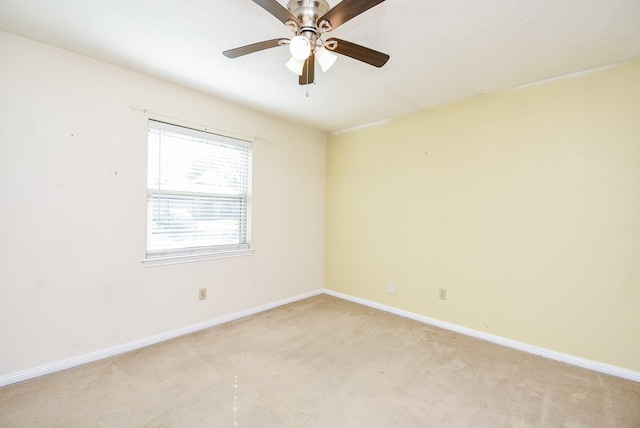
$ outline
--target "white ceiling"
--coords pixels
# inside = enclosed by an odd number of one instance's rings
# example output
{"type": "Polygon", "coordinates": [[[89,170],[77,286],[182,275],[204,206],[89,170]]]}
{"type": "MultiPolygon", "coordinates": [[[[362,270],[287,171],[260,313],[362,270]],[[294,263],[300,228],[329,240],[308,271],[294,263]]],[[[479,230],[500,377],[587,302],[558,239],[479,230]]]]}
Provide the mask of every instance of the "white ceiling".
{"type": "Polygon", "coordinates": [[[232,101],[327,132],[342,130],[474,96],[621,62],[640,57],[640,0],[387,0],[336,29],[329,34],[391,55],[389,62],[379,69],[344,56],[326,73],[316,70],[316,84],[309,88],[310,97],[305,97],[306,88],[298,85],[297,77],[283,66],[290,56],[286,47],[275,48],[234,59],[223,57],[221,51],[260,41],[292,35],[282,23],[250,0],[0,0],[0,30],[42,42],[169,81],[201,92],[232,101]]]}

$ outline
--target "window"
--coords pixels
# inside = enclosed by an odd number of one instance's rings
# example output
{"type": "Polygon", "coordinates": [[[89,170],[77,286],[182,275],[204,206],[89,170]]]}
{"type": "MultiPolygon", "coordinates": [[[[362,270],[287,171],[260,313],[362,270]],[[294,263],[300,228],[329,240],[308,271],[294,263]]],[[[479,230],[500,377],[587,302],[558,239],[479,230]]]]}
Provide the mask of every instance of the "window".
{"type": "Polygon", "coordinates": [[[176,259],[207,258],[202,256],[238,252],[249,249],[250,243],[251,157],[252,151],[250,142],[156,121],[150,120],[148,134],[147,223],[147,261],[176,259]]]}

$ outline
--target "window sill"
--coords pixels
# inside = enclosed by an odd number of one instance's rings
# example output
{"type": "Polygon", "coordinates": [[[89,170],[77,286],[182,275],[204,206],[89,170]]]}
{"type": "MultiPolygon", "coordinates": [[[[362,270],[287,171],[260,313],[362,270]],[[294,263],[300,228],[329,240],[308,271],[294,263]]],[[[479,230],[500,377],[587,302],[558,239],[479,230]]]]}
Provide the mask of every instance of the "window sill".
{"type": "Polygon", "coordinates": [[[162,266],[165,265],[194,262],[210,260],[226,258],[239,257],[252,255],[255,249],[242,249],[244,250],[225,251],[221,252],[186,255],[161,257],[157,257],[141,260],[144,267],[162,266]]]}

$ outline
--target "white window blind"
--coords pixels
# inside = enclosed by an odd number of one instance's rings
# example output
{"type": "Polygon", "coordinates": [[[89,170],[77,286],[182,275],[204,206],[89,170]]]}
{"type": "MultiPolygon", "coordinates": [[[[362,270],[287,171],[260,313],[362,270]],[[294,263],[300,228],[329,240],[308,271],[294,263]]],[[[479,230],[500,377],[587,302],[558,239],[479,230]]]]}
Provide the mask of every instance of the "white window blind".
{"type": "Polygon", "coordinates": [[[147,236],[147,259],[176,256],[193,255],[248,249],[250,245],[251,149],[250,142],[156,121],[150,119],[148,135],[147,236]]]}

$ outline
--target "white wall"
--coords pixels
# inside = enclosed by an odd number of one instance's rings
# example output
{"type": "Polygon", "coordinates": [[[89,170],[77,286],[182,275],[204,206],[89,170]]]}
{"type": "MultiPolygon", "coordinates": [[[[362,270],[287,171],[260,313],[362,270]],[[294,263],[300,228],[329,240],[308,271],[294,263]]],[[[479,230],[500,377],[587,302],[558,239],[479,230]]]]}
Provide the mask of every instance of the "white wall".
{"type": "Polygon", "coordinates": [[[326,135],[155,79],[4,33],[0,35],[0,262],[0,376],[6,375],[116,346],[316,290],[323,287],[324,192],[326,135]],[[253,256],[158,267],[143,267],[141,262],[145,254],[147,117],[129,107],[133,103],[186,120],[259,138],[254,145],[253,256]],[[198,301],[198,288],[208,287],[208,300],[198,301]]]}

